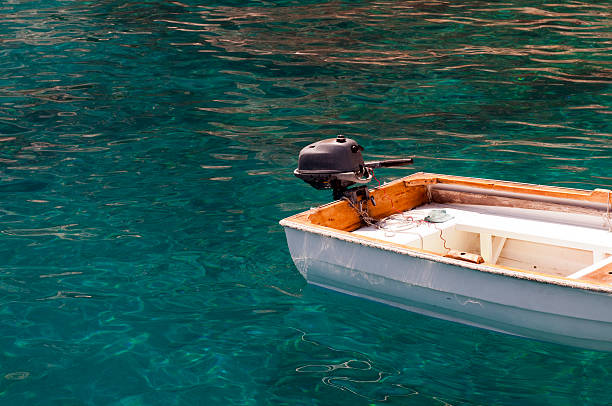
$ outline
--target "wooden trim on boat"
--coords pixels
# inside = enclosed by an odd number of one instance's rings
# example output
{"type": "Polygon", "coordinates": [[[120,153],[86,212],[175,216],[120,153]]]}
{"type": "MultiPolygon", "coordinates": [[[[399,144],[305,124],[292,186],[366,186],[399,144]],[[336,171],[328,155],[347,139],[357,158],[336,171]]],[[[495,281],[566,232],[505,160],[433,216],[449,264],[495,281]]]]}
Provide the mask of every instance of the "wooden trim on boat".
{"type": "MultiPolygon", "coordinates": [[[[402,182],[394,182],[375,189],[370,192],[377,205],[367,204],[367,213],[369,217],[376,219],[380,219],[396,213],[400,213],[411,209],[427,202],[427,195],[425,186],[406,187],[402,182]]],[[[337,230],[349,231],[353,231],[359,228],[363,225],[361,218],[355,209],[351,207],[347,201],[338,201],[328,205],[324,205],[317,209],[308,216],[308,220],[313,224],[333,228],[337,230]]]]}
{"type": "Polygon", "coordinates": [[[456,259],[476,264],[480,264],[485,262],[482,256],[477,254],[463,251],[455,250],[449,250],[449,252],[443,257],[456,259]]]}
{"type": "MultiPolygon", "coordinates": [[[[417,173],[372,189],[370,193],[377,205],[368,204],[364,206],[369,217],[378,220],[393,214],[409,210],[430,201],[445,203],[449,202],[467,204],[474,204],[524,208],[539,210],[549,210],[585,214],[601,214],[602,211],[587,207],[570,206],[552,202],[527,200],[508,197],[442,190],[428,190],[428,185],[441,184],[448,184],[472,187],[480,189],[520,194],[526,196],[538,196],[556,199],[564,199],[580,202],[585,202],[610,206],[610,191],[602,189],[592,191],[517,183],[512,182],[421,173],[417,173]]],[[[310,223],[345,231],[353,231],[363,226],[363,222],[355,209],[346,201],[337,201],[312,210],[308,217],[310,223]]]]}
{"type": "Polygon", "coordinates": [[[582,207],[579,205],[570,205],[551,202],[547,202],[490,195],[476,193],[441,190],[431,190],[432,200],[438,203],[448,203],[495,206],[500,207],[507,207],[528,209],[535,210],[546,210],[570,213],[593,215],[603,214],[603,210],[599,210],[591,207],[582,207]]]}
{"type": "Polygon", "coordinates": [[[442,183],[476,187],[486,189],[538,196],[543,196],[584,201],[598,203],[608,204],[610,198],[608,189],[596,189],[592,191],[577,189],[552,186],[530,184],[505,181],[476,178],[467,178],[449,175],[440,175],[420,172],[410,175],[403,179],[422,179],[433,180],[433,183],[442,183]]]}

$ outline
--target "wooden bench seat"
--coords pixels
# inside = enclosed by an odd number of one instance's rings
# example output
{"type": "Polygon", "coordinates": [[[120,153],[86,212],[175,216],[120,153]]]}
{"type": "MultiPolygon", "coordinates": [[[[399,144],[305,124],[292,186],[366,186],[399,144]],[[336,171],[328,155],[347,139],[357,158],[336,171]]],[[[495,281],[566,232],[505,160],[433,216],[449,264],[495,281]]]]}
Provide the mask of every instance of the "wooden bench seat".
{"type": "MultiPolygon", "coordinates": [[[[612,253],[612,233],[594,226],[595,217],[591,218],[591,226],[563,224],[551,220],[546,212],[532,211],[521,218],[520,211],[513,215],[501,212],[497,213],[488,209],[457,205],[428,204],[404,213],[404,218],[410,218],[413,224],[403,223],[400,217],[381,228],[372,226],[364,227],[353,233],[411,246],[422,246],[423,239],[431,235],[454,230],[478,234],[480,241],[480,254],[486,262],[492,264],[496,263],[507,239],[511,239],[593,252],[592,263],[598,263],[612,253]],[[434,209],[444,209],[453,216],[452,220],[442,223],[431,224],[423,221],[424,217],[434,209]],[[538,220],[540,215],[547,218],[538,220]]],[[[582,224],[578,218],[576,224],[582,224]]]]}
{"type": "Polygon", "coordinates": [[[470,212],[465,212],[457,219],[456,230],[480,234],[481,254],[486,262],[495,263],[496,257],[499,253],[504,240],[508,238],[550,245],[579,249],[593,252],[593,262],[597,262],[605,258],[606,254],[612,252],[612,234],[606,230],[527,219],[470,212]],[[496,242],[493,237],[498,237],[496,242]]]}

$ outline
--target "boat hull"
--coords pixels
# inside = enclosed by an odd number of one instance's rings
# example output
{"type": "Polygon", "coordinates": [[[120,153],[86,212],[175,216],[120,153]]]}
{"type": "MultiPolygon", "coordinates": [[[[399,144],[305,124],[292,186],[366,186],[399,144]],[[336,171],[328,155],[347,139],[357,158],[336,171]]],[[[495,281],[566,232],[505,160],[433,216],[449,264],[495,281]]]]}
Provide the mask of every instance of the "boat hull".
{"type": "Polygon", "coordinates": [[[394,249],[383,245],[365,244],[310,230],[291,227],[284,224],[291,255],[296,266],[307,282],[325,288],[375,301],[422,314],[500,332],[561,344],[612,352],[612,295],[603,291],[591,290],[551,283],[535,279],[510,276],[500,273],[486,272],[449,261],[445,262],[423,253],[394,249]]]}

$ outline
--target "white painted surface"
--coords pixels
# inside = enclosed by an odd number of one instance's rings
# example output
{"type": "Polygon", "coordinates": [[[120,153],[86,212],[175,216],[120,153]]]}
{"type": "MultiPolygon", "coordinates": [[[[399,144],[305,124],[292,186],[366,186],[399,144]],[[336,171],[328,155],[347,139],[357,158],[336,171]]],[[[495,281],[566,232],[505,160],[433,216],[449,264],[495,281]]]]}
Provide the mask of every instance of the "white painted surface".
{"type": "Polygon", "coordinates": [[[350,236],[283,221],[291,254],[298,269],[309,283],[428,315],[479,327],[551,342],[608,351],[612,351],[612,289],[535,274],[531,275],[512,271],[465,263],[459,261],[358,239],[363,235],[394,242],[412,244],[455,226],[460,218],[433,228],[425,224],[413,224],[404,232],[374,229],[362,229],[350,236]]]}
{"type": "Polygon", "coordinates": [[[486,263],[493,263],[493,255],[492,234],[484,232],[480,234],[480,249],[481,255],[486,263]]]}
{"type": "Polygon", "coordinates": [[[487,206],[428,204],[414,210],[392,216],[375,227],[371,226],[354,231],[353,234],[366,236],[385,241],[394,242],[442,254],[447,252],[448,248],[480,254],[487,263],[503,265],[563,276],[572,274],[583,268],[612,254],[612,233],[601,227],[601,219],[597,216],[578,215],[565,213],[561,219],[557,214],[540,211],[539,220],[533,210],[504,208],[500,213],[495,213],[495,208],[487,206]],[[443,223],[429,223],[422,220],[434,209],[443,209],[453,216],[453,220],[443,223]],[[504,251],[508,239],[508,249],[504,251]]]}
{"type": "Polygon", "coordinates": [[[488,214],[464,212],[456,226],[457,230],[479,233],[486,233],[492,235],[545,244],[589,250],[597,250],[606,251],[612,249],[612,234],[606,230],[596,229],[582,226],[561,224],[550,222],[488,214]]]}
{"type": "MultiPolygon", "coordinates": [[[[492,207],[463,205],[449,205],[431,204],[403,213],[403,217],[399,215],[393,216],[379,228],[371,226],[362,228],[352,233],[392,242],[397,242],[409,245],[418,239],[452,227],[459,231],[523,240],[544,244],[594,251],[600,251],[605,252],[612,251],[612,232],[591,225],[600,218],[592,215],[589,222],[585,221],[586,225],[579,225],[578,221],[587,216],[581,215],[565,214],[565,218],[576,218],[575,224],[565,224],[550,220],[547,213],[541,212],[540,219],[536,219],[531,210],[514,209],[514,212],[500,210],[500,214],[495,214],[492,207]],[[434,209],[443,209],[453,216],[453,220],[443,223],[427,223],[422,220],[434,209]],[[415,219],[411,223],[410,218],[415,219]]],[[[493,250],[491,238],[480,241],[485,243],[489,258],[493,258],[493,250]]]]}
{"type": "Polygon", "coordinates": [[[353,234],[365,236],[391,242],[422,248],[424,239],[433,235],[437,235],[442,231],[453,228],[457,223],[457,216],[461,211],[452,209],[448,206],[433,204],[399,214],[396,214],[388,217],[379,223],[378,227],[374,226],[369,226],[361,228],[353,232],[353,234]],[[455,218],[451,220],[443,223],[429,223],[423,219],[434,209],[444,209],[455,218]]]}

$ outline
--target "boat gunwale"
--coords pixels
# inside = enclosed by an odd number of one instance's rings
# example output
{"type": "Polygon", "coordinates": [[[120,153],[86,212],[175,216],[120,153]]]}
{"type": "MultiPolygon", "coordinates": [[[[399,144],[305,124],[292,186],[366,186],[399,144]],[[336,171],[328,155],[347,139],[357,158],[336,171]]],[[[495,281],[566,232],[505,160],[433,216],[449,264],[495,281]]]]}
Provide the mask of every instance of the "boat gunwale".
{"type": "MultiPolygon", "coordinates": [[[[312,233],[319,235],[414,257],[461,267],[488,273],[560,286],[603,293],[612,294],[612,285],[600,283],[594,281],[570,279],[565,277],[541,273],[493,264],[476,264],[456,259],[445,257],[436,253],[412,247],[402,244],[354,234],[350,232],[308,222],[307,216],[322,208],[337,204],[342,201],[334,201],[285,218],[279,222],[281,226],[312,233]]],[[[564,194],[566,198],[582,197],[587,201],[597,201],[589,198],[593,196],[593,191],[578,189],[546,186],[505,181],[434,174],[419,172],[375,188],[379,190],[386,186],[400,182],[408,182],[416,180],[421,180],[433,183],[444,183],[457,181],[463,183],[493,182],[492,189],[497,185],[502,185],[509,188],[519,187],[526,194],[537,195],[539,191],[544,193],[549,192],[564,194]]],[[[603,189],[595,189],[608,194],[610,191],[603,189]]]]}

